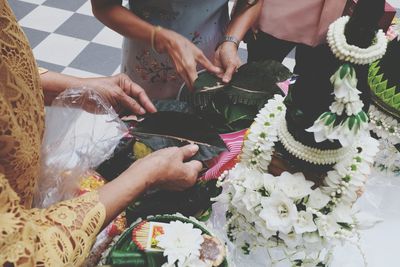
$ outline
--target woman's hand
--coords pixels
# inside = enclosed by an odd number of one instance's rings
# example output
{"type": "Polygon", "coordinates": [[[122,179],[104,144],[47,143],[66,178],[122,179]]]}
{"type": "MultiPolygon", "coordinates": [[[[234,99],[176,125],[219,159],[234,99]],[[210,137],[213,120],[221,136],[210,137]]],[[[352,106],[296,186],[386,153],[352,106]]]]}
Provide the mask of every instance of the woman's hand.
{"type": "Polygon", "coordinates": [[[204,55],[202,51],[191,42],[187,39],[181,35],[173,31],[166,29],[162,29],[156,33],[155,40],[155,48],[158,52],[163,53],[167,53],[170,57],[174,64],[177,72],[189,87],[192,88],[194,81],[198,78],[197,71],[197,64],[201,64],[204,68],[213,73],[217,75],[221,74],[222,70],[212,64],[210,60],[204,55]]]}
{"type": "Polygon", "coordinates": [[[87,78],[81,79],[81,84],[95,90],[106,100],[112,105],[116,112],[120,114],[128,112],[132,112],[135,114],[143,115],[147,112],[151,113],[156,112],[156,109],[142,87],[135,83],[125,74],[119,74],[114,76],[101,78],[87,78]]]}
{"type": "Polygon", "coordinates": [[[154,188],[161,188],[174,191],[180,191],[192,186],[193,186],[197,179],[198,175],[202,168],[202,163],[194,160],[187,161],[196,154],[199,148],[197,145],[188,145],[180,148],[174,147],[159,150],[152,153],[146,157],[135,162],[131,168],[139,168],[143,170],[148,170],[150,179],[149,177],[147,187],[154,188]]]}
{"type": "Polygon", "coordinates": [[[113,181],[109,182],[99,189],[99,198],[105,207],[106,211],[106,219],[104,224],[105,226],[133,201],[138,198],[149,189],[154,188],[161,188],[171,190],[183,190],[195,184],[199,173],[202,168],[202,164],[198,161],[189,161],[190,158],[196,154],[199,149],[197,145],[189,145],[179,148],[175,147],[163,149],[155,152],[144,158],[137,161],[113,181]]]}
{"type": "Polygon", "coordinates": [[[238,49],[235,43],[231,42],[223,42],[218,48],[215,54],[214,63],[217,67],[219,67],[224,71],[218,75],[222,79],[224,83],[229,83],[232,78],[233,72],[234,74],[241,65],[241,61],[238,54],[238,49]]]}

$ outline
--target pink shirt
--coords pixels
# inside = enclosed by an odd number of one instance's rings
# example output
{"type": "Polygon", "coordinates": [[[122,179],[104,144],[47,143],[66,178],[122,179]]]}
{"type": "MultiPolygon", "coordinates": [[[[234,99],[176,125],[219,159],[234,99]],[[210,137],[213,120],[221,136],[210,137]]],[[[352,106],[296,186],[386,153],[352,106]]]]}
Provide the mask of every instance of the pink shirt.
{"type": "Polygon", "coordinates": [[[328,26],[339,17],[342,15],[347,0],[264,0],[259,21],[259,29],[264,32],[270,34],[279,39],[315,46],[325,41],[328,26]]]}

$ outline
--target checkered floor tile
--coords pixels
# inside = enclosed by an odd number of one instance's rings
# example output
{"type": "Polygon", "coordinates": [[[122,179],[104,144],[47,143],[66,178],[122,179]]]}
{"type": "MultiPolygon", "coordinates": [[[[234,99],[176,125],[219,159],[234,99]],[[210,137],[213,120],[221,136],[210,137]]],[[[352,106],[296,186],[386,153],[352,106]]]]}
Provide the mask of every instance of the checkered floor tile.
{"type": "MultiPolygon", "coordinates": [[[[122,36],[105,27],[92,14],[90,1],[84,0],[8,0],[16,16],[24,30],[29,40],[35,56],[39,65],[50,70],[83,77],[105,76],[120,72],[121,53],[122,36]]],[[[284,63],[291,69],[294,64],[293,53],[285,59],[284,63]]],[[[241,45],[240,54],[245,62],[247,52],[245,45],[241,45]]],[[[400,0],[388,0],[395,8],[400,9],[400,0]]],[[[232,0],[229,5],[232,6],[232,0]]]]}
{"type": "Polygon", "coordinates": [[[39,66],[55,71],[78,76],[84,77],[107,76],[119,72],[121,59],[121,54],[122,36],[105,27],[93,15],[91,9],[90,1],[82,0],[9,0],[9,3],[27,36],[29,40],[39,66]]]}

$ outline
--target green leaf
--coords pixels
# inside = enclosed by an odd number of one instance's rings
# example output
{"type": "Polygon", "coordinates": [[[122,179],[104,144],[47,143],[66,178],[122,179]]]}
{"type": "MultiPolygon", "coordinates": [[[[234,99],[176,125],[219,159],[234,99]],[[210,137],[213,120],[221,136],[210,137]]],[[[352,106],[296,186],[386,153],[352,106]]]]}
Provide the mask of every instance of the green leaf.
{"type": "Polygon", "coordinates": [[[367,114],[366,114],[363,110],[359,112],[358,115],[362,122],[365,122],[363,123],[367,122],[368,118],[367,114]]]}
{"type": "Polygon", "coordinates": [[[347,119],[348,123],[348,126],[351,131],[356,121],[356,119],[354,115],[353,115],[347,119]]]}
{"type": "Polygon", "coordinates": [[[216,186],[216,179],[205,183],[198,182],[192,187],[184,191],[177,192],[165,191],[163,190],[154,192],[148,192],[137,201],[131,204],[126,210],[126,216],[129,223],[136,221],[140,217],[145,218],[148,216],[156,214],[173,214],[178,212],[186,216],[194,216],[201,215],[211,207],[212,203],[210,199],[219,195],[222,190],[216,186]]]}
{"type": "Polygon", "coordinates": [[[319,119],[322,120],[327,116],[333,114],[330,112],[324,112],[320,117],[319,119]]]}
{"type": "Polygon", "coordinates": [[[131,133],[143,143],[150,147],[154,151],[168,147],[176,146],[180,147],[192,143],[198,144],[200,148],[198,153],[192,158],[201,161],[206,161],[212,159],[220,153],[227,150],[225,144],[215,130],[203,119],[195,115],[176,112],[156,112],[158,113],[148,114],[143,121],[139,122],[131,133]]]}
{"type": "Polygon", "coordinates": [[[373,80],[373,83],[376,84],[381,82],[383,78],[383,74],[382,74],[375,76],[373,80]]]}
{"type": "Polygon", "coordinates": [[[253,120],[255,111],[254,107],[242,104],[237,104],[235,105],[231,105],[227,108],[225,116],[227,120],[227,124],[231,124],[238,121],[243,120],[253,120]]]}
{"type": "Polygon", "coordinates": [[[372,76],[376,76],[378,73],[380,69],[380,66],[375,66],[377,67],[370,67],[369,71],[369,75],[372,76]]]}
{"type": "Polygon", "coordinates": [[[192,113],[194,112],[187,102],[180,101],[176,100],[172,100],[168,99],[169,100],[153,100],[153,103],[157,110],[157,111],[161,112],[162,111],[173,111],[187,113],[192,113]]]}
{"type": "Polygon", "coordinates": [[[326,119],[325,125],[327,126],[335,122],[336,118],[336,114],[331,113],[331,114],[327,120],[326,119]]]}
{"type": "Polygon", "coordinates": [[[391,87],[391,88],[386,90],[383,95],[383,101],[387,103],[390,103],[391,98],[394,97],[395,93],[395,87],[391,87]]]}
{"type": "Polygon", "coordinates": [[[378,93],[384,92],[387,88],[387,85],[388,81],[386,80],[384,81],[379,83],[374,86],[375,88],[375,92],[378,93]]]}
{"type": "Polygon", "coordinates": [[[400,104],[400,93],[398,93],[392,98],[392,102],[391,104],[394,108],[395,106],[400,104]]]}
{"type": "Polygon", "coordinates": [[[343,64],[340,68],[340,79],[342,79],[349,73],[350,69],[351,68],[349,64],[345,63],[347,64],[343,64]]]}
{"type": "Polygon", "coordinates": [[[196,92],[196,93],[213,92],[223,89],[224,85],[221,79],[216,76],[215,75],[208,72],[202,72],[198,74],[198,77],[195,81],[193,87],[195,88],[196,92]]]}

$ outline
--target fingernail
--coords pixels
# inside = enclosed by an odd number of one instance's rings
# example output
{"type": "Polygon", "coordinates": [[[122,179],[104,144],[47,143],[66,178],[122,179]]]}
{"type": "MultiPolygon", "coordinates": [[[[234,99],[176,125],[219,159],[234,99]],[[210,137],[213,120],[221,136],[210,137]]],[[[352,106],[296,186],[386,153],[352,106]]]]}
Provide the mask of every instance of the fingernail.
{"type": "Polygon", "coordinates": [[[190,149],[193,154],[194,154],[199,150],[199,146],[195,144],[194,144],[190,146],[190,149]]]}
{"type": "Polygon", "coordinates": [[[140,108],[139,112],[141,115],[145,114],[145,110],[142,108],[140,108]]]}

